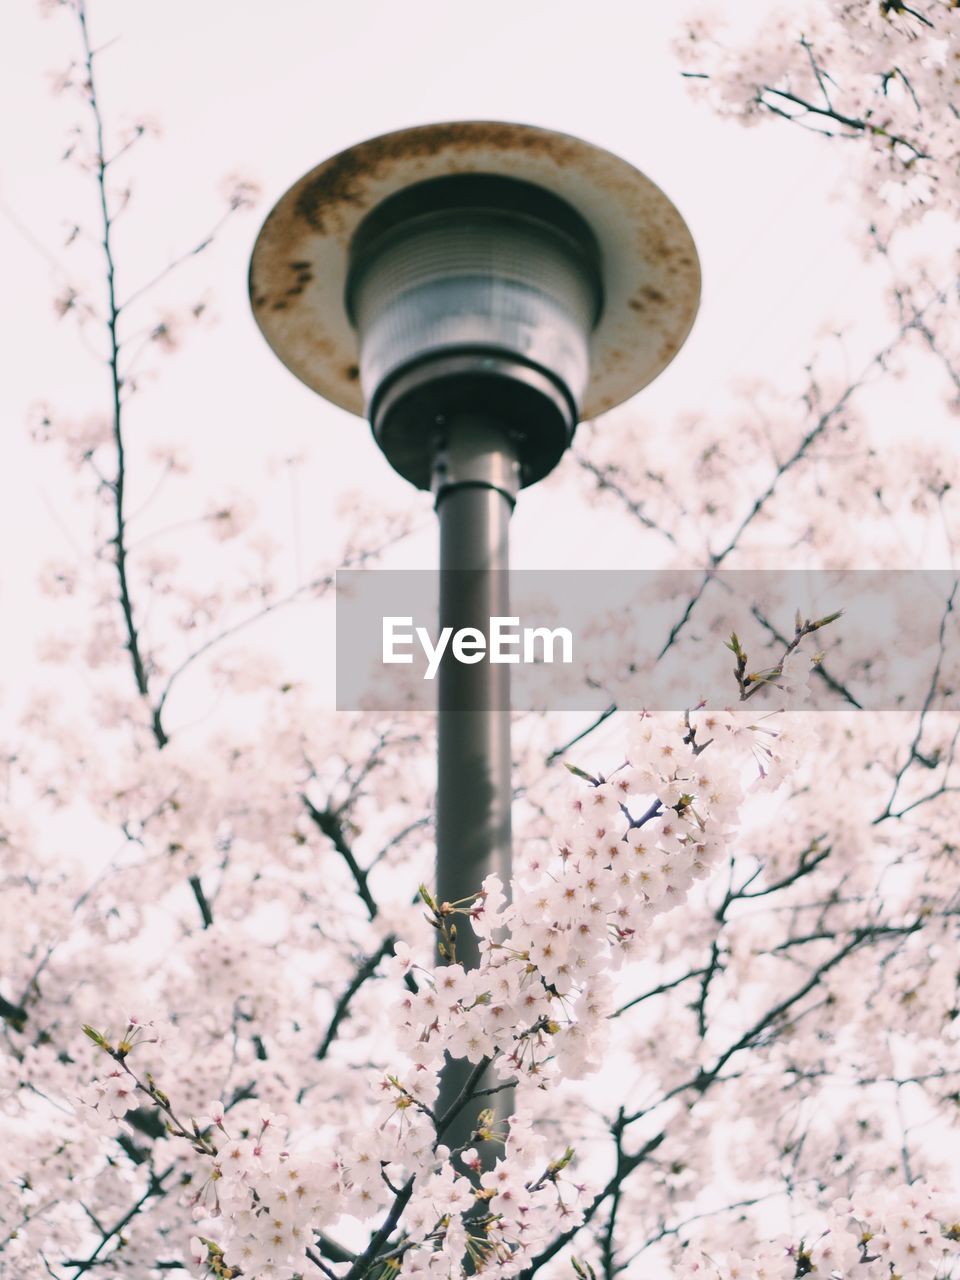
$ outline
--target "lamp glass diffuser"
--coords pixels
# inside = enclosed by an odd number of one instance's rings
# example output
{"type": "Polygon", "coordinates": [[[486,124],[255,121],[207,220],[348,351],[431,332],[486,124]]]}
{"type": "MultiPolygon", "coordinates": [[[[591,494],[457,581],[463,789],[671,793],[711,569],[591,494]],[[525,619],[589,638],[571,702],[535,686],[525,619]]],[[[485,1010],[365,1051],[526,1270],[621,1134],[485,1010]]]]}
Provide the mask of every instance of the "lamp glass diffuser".
{"type": "MultiPolygon", "coordinates": [[[[424,459],[430,440],[430,419],[493,399],[513,427],[521,459],[539,470],[546,452],[551,467],[570,439],[590,373],[590,338],[602,308],[599,250],[587,225],[566,202],[531,184],[495,175],[475,174],[441,178],[413,185],[373,210],[354,236],[345,302],[358,336],[360,378],[370,418],[382,447],[402,471],[406,457],[424,459]]],[[[422,459],[410,479],[424,483],[422,459]]]]}
{"type": "Polygon", "coordinates": [[[392,375],[410,365],[453,350],[498,352],[522,360],[553,378],[577,411],[589,376],[589,339],[600,311],[599,254],[585,224],[558,199],[521,182],[486,174],[419,183],[373,213],[357,234],[347,302],[359,335],[361,383],[369,405],[392,375]]]}

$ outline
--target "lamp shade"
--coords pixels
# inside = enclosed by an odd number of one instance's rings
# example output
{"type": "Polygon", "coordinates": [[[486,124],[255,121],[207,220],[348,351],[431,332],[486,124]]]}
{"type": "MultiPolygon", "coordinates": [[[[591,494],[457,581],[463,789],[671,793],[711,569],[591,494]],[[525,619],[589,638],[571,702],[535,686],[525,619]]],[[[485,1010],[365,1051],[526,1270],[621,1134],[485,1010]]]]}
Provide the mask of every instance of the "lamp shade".
{"type": "Polygon", "coordinates": [[[653,183],[626,161],[582,140],[539,128],[499,122],[469,121],[417,127],[371,139],[334,156],[301,178],[278,202],[261,229],[251,260],[250,293],[256,321],[276,354],[308,386],[344,409],[371,418],[380,446],[400,473],[425,487],[426,416],[442,414],[443,394],[484,395],[532,428],[519,443],[524,483],[531,483],[557,462],[578,417],[595,417],[637,393],[672,360],[692,326],[699,299],[700,271],[692,236],[675,207],[653,183]]]}

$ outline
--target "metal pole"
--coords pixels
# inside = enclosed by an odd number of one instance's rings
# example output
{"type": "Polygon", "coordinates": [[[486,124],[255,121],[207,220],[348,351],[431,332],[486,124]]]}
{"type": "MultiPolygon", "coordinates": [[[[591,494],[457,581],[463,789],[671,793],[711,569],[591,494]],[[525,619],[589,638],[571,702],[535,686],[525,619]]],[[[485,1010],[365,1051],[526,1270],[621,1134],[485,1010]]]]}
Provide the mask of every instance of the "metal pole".
{"type": "MultiPolygon", "coordinates": [[[[497,873],[508,890],[511,874],[511,811],[512,789],[509,695],[509,665],[485,661],[476,664],[444,661],[439,670],[437,821],[437,885],[439,902],[473,901],[487,875],[497,873]]],[[[517,457],[505,432],[480,414],[462,415],[449,425],[434,465],[434,488],[440,527],[440,627],[475,627],[487,634],[491,616],[509,616],[508,529],[518,487],[517,457]]],[[[464,1107],[442,1139],[452,1149],[469,1143],[479,1112],[489,1105],[501,1119],[508,1113],[504,1094],[496,1094],[464,1107]]],[[[460,1094],[474,1067],[468,1060],[446,1062],[437,1111],[442,1115],[460,1094]]],[[[462,919],[456,935],[456,959],[467,968],[476,967],[479,957],[477,942],[468,923],[462,919]]],[[[481,1088],[496,1082],[484,1078],[481,1088]]]]}

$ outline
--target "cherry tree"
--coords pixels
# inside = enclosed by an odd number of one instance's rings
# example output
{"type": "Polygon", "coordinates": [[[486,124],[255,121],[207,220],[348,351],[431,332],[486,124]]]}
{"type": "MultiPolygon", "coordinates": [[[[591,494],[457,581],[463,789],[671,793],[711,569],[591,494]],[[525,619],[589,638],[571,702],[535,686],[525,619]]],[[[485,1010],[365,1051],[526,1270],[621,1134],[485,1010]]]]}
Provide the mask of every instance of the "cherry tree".
{"type": "MultiPolygon", "coordinates": [[[[49,687],[36,692],[7,742],[2,822],[0,1275],[21,1280],[99,1275],[295,1278],[448,1275],[878,1279],[955,1275],[960,1199],[950,1141],[959,1113],[956,717],[940,707],[956,680],[956,593],[946,594],[925,699],[915,711],[865,712],[829,664],[832,617],[753,618],[731,639],[729,705],[692,705],[684,714],[622,715],[614,705],[563,739],[553,717],[517,716],[516,874],[511,886],[489,876],[469,902],[439,903],[432,892],[431,735],[420,718],[325,713],[303,685],[240,643],[265,618],[308,607],[330,590],[336,567],[371,563],[409,529],[409,516],[358,511],[341,547],[287,594],[276,587],[275,546],[244,501],[210,494],[193,533],[215,547],[215,571],[176,562],[161,539],[137,540],[137,518],[159,487],[184,483],[188,461],[160,443],[148,460],[127,436],[152,372],[207,308],[163,306],[163,285],[197,255],[210,253],[257,194],[250,179],[229,180],[223,217],[153,278],[127,286],[117,229],[137,216],[128,169],[152,133],[147,121],[112,127],[84,0],[63,0],[59,17],[76,25],[78,55],[60,83],[80,112],[69,151],[96,193],[97,225],[76,230],[82,259],[55,304],[100,362],[106,396],[97,406],[38,405],[31,427],[52,468],[71,474],[88,527],[89,554],[44,568],[42,583],[71,621],[43,644],[49,687]],[[196,674],[244,713],[197,716],[180,692],[196,674]],[[472,1064],[463,1093],[441,1112],[438,1085],[445,1054],[472,1064]],[[457,935],[472,929],[481,941],[477,969],[457,962],[457,935]],[[803,711],[813,685],[829,685],[836,710],[803,711]],[[613,757],[596,730],[620,720],[622,748],[613,757]],[[450,1140],[463,1112],[475,1118],[466,1144],[450,1140]]],[[[631,423],[645,449],[609,451],[600,432],[577,457],[586,484],[641,529],[653,563],[699,570],[703,580],[663,643],[682,646],[719,567],[950,567],[959,516],[945,451],[960,378],[954,328],[958,116],[955,107],[957,9],[926,3],[795,7],[740,44],[707,20],[688,24],[677,66],[718,110],[766,127],[809,126],[854,154],[864,247],[889,274],[887,335],[863,368],[850,374],[828,348],[811,356],[800,397],[758,383],[730,416],[679,422],[684,449],[631,423]],[[945,413],[921,438],[892,440],[870,413],[877,392],[894,379],[940,379],[945,413]]]]}

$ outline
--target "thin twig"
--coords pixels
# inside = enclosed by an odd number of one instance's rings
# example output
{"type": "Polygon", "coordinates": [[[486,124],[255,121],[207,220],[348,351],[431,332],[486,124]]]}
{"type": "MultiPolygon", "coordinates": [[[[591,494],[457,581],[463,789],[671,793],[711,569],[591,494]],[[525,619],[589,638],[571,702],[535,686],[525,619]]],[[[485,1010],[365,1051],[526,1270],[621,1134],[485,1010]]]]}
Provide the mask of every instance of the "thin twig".
{"type": "Polygon", "coordinates": [[[68,1261],[63,1265],[75,1268],[73,1280],[97,1266],[101,1252],[111,1239],[120,1234],[124,1229],[150,1199],[167,1193],[163,1184],[177,1166],[172,1164],[159,1175],[151,1174],[147,1189],[139,1199],[115,1225],[104,1233],[100,1241],[87,1258],[81,1261],[75,1260],[68,1261]]]}
{"type": "Polygon", "coordinates": [[[139,633],[136,624],[127,571],[126,525],[124,508],[126,471],[125,448],[122,426],[122,379],[119,366],[120,346],[118,331],[119,307],[117,301],[115,260],[112,239],[113,222],[106,185],[107,162],[105,154],[104,123],[98,96],[94,68],[95,55],[90,41],[84,0],[77,0],[76,9],[83,43],[89,102],[94,124],[96,151],[95,172],[98,192],[102,234],[102,249],[106,275],[107,299],[106,325],[109,347],[108,361],[113,435],[116,457],[116,474],[109,486],[113,499],[115,520],[114,547],[119,589],[119,598],[136,687],[149,708],[152,733],[159,749],[169,741],[161,720],[161,707],[151,704],[148,676],[139,633]]]}

